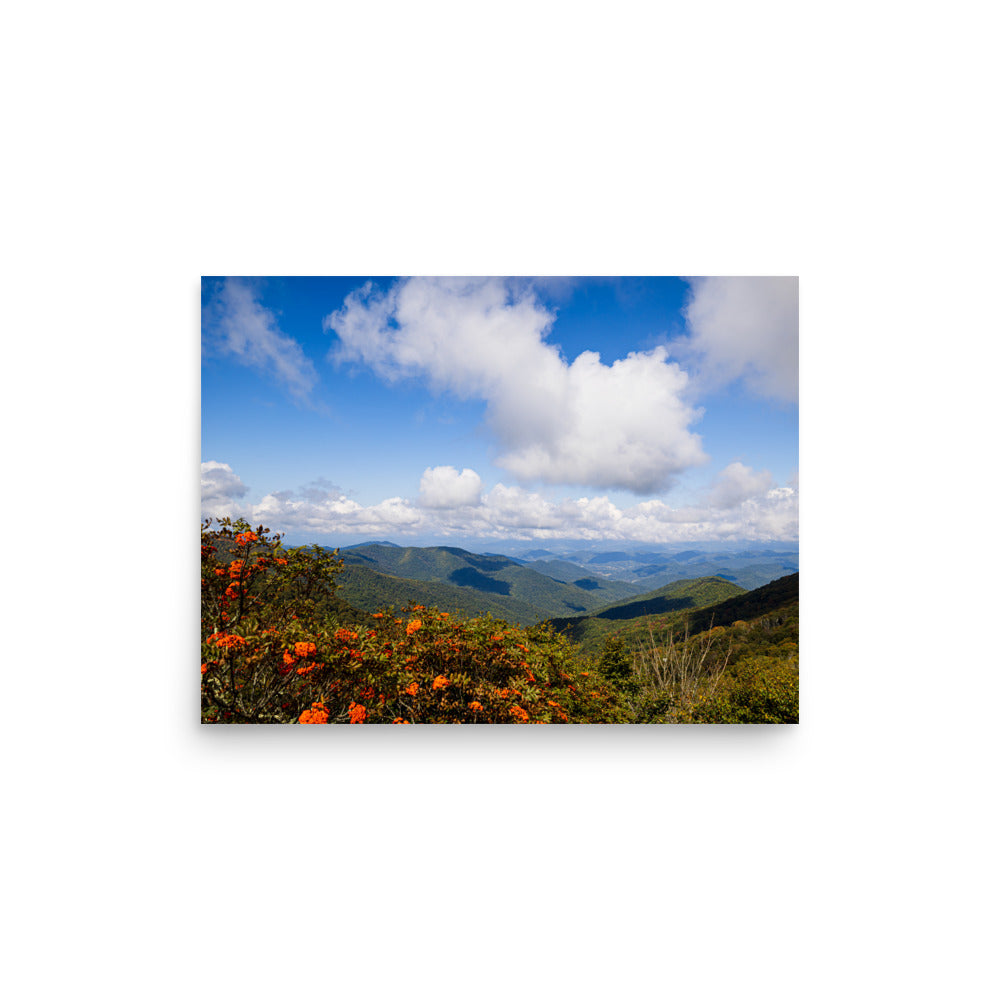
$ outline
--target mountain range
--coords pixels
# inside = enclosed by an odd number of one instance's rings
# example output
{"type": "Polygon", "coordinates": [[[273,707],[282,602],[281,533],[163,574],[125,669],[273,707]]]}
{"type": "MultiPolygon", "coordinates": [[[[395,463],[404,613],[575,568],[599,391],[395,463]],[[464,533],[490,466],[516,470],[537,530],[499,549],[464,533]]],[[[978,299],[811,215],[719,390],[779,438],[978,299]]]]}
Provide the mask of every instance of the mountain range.
{"type": "Polygon", "coordinates": [[[475,553],[453,546],[402,546],[386,542],[369,542],[339,550],[344,563],[338,594],[353,607],[370,612],[386,606],[402,607],[411,601],[469,617],[485,614],[526,626],[546,619],[578,641],[592,642],[614,628],[615,623],[646,615],[675,616],[732,599],[787,575],[789,568],[797,569],[797,551],[767,550],[709,552],[702,548],[673,551],[577,551],[587,561],[583,564],[559,557],[555,551],[538,549],[523,553],[533,559],[492,553],[475,553]],[[621,579],[607,574],[611,571],[633,579],[621,579]]]}
{"type": "Polygon", "coordinates": [[[598,577],[575,565],[559,564],[548,574],[500,554],[476,554],[453,546],[408,547],[371,543],[340,550],[345,565],[339,593],[352,605],[368,611],[387,604],[399,606],[409,600],[473,614],[487,612],[520,624],[531,624],[554,616],[586,613],[627,597],[634,597],[647,588],[640,585],[598,577]]]}

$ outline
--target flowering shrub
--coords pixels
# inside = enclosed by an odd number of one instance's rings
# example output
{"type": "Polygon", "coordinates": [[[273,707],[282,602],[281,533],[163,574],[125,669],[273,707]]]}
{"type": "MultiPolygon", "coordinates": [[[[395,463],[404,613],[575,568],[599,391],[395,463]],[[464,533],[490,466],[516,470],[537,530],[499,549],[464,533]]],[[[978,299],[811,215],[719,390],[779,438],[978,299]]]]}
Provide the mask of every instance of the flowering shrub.
{"type": "Polygon", "coordinates": [[[254,532],[246,522],[220,519],[214,531],[210,519],[202,524],[202,720],[208,722],[289,722],[309,714],[308,721],[317,722],[315,702],[322,700],[297,682],[302,668],[315,669],[317,648],[311,632],[324,620],[329,599],[333,596],[342,561],[319,548],[284,550],[279,537],[261,526],[254,532]]]}
{"type": "Polygon", "coordinates": [[[278,537],[260,525],[254,532],[246,522],[221,519],[214,531],[210,519],[202,527],[202,719],[206,722],[238,723],[367,724],[447,723],[504,724],[626,721],[614,689],[566,640],[541,627],[522,629],[490,617],[459,622],[436,610],[415,604],[402,612],[386,609],[364,617],[365,624],[341,621],[331,600],[342,561],[320,548],[284,550],[278,537]]]}

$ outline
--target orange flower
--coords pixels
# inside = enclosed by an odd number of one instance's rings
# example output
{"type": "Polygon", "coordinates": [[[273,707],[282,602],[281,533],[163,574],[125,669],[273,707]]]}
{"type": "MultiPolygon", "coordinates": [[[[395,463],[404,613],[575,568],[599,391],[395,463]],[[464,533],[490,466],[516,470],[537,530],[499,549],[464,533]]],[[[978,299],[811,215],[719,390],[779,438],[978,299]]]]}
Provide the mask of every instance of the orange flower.
{"type": "Polygon", "coordinates": [[[334,634],[334,638],[342,642],[347,642],[356,641],[358,637],[357,633],[345,628],[338,628],[334,634]]]}
{"type": "Polygon", "coordinates": [[[288,563],[287,559],[281,558],[276,558],[275,561],[277,565],[286,566],[288,563]]]}
{"type": "Polygon", "coordinates": [[[407,635],[411,635],[421,628],[423,622],[419,619],[415,619],[408,624],[406,629],[407,635]]]}
{"type": "Polygon", "coordinates": [[[374,613],[373,612],[372,617],[378,619],[384,617],[383,613],[379,612],[378,613],[374,613]]]}
{"type": "Polygon", "coordinates": [[[419,689],[419,685],[418,682],[414,681],[408,687],[404,689],[406,693],[412,696],[416,695],[419,689]]]}
{"type": "Polygon", "coordinates": [[[352,701],[349,708],[350,717],[349,720],[350,724],[363,724],[367,716],[367,711],[365,707],[361,705],[357,705],[352,701]]]}
{"type": "Polygon", "coordinates": [[[283,654],[283,661],[286,666],[292,666],[297,662],[297,658],[291,653],[286,650],[283,654]]]}
{"type": "Polygon", "coordinates": [[[483,710],[483,707],[480,702],[474,701],[469,704],[470,709],[474,711],[474,712],[483,710]]]}
{"type": "Polygon", "coordinates": [[[214,640],[216,646],[223,649],[237,649],[246,644],[247,640],[241,636],[233,635],[227,635],[223,633],[216,633],[208,638],[207,642],[211,644],[214,640]]]}
{"type": "Polygon", "coordinates": [[[315,655],[317,651],[316,645],[311,642],[296,642],[294,645],[295,654],[300,657],[307,657],[315,655]]]}
{"type": "Polygon", "coordinates": [[[321,703],[317,702],[312,704],[311,708],[304,711],[300,716],[298,720],[300,724],[326,724],[329,717],[329,713],[326,707],[321,703]]]}
{"type": "Polygon", "coordinates": [[[393,720],[393,724],[410,724],[410,721],[405,720],[401,717],[397,717],[393,720]]]}
{"type": "Polygon", "coordinates": [[[520,721],[527,721],[529,717],[527,712],[521,707],[514,705],[509,709],[509,713],[520,721]]]}
{"type": "Polygon", "coordinates": [[[230,577],[237,578],[240,576],[244,565],[243,560],[233,560],[229,567],[229,573],[230,577]]]}
{"type": "Polygon", "coordinates": [[[431,688],[435,690],[446,687],[451,683],[444,675],[439,675],[434,680],[431,688]]]}
{"type": "Polygon", "coordinates": [[[236,543],[239,545],[244,545],[250,542],[255,542],[259,540],[257,534],[251,531],[250,531],[236,535],[236,543]]]}

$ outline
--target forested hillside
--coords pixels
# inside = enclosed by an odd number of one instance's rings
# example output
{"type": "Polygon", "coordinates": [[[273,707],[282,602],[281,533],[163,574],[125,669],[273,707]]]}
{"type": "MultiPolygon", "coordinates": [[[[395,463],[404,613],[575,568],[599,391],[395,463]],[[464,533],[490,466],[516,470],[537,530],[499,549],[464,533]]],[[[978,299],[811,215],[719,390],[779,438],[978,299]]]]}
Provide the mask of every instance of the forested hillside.
{"type": "Polygon", "coordinates": [[[447,608],[457,617],[468,618],[486,614],[521,624],[533,624],[545,617],[542,613],[523,602],[485,590],[432,581],[392,576],[362,565],[345,565],[339,580],[338,595],[351,605],[363,611],[371,612],[387,608],[402,608],[414,603],[447,608]]]}
{"type": "Polygon", "coordinates": [[[743,592],[742,588],[722,579],[711,577],[689,581],[676,581],[633,599],[618,602],[587,615],[549,619],[554,630],[591,651],[596,650],[607,635],[619,630],[623,622],[655,615],[665,622],[680,620],[684,613],[712,605],[743,592]]]}
{"type": "Polygon", "coordinates": [[[569,615],[587,612],[645,589],[628,584],[586,576],[582,569],[574,566],[576,579],[570,582],[538,571],[501,555],[480,555],[454,547],[400,547],[372,543],[352,548],[341,553],[346,569],[342,583],[345,599],[359,607],[374,610],[380,601],[402,605],[412,598],[421,602],[454,603],[456,610],[478,608],[522,624],[532,624],[555,615],[569,615]],[[445,588],[419,588],[412,580],[441,585],[445,588]],[[364,567],[382,578],[352,572],[354,567],[364,567]]]}

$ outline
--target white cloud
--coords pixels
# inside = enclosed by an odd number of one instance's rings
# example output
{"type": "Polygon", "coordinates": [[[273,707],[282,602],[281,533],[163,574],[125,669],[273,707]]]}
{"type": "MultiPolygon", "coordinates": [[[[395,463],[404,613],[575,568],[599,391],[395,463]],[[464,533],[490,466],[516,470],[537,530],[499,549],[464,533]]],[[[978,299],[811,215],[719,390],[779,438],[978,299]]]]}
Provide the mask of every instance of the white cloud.
{"type": "Polygon", "coordinates": [[[233,517],[239,516],[244,507],[237,502],[248,492],[248,488],[227,464],[214,461],[201,462],[201,499],[203,516],[216,518],[227,516],[233,517]]]}
{"type": "Polygon", "coordinates": [[[237,278],[227,278],[220,283],[203,311],[203,345],[206,352],[229,356],[242,364],[258,369],[283,384],[297,401],[304,402],[319,379],[314,366],[304,353],[299,343],[281,331],[273,314],[256,300],[252,284],[237,278]]]}
{"type": "Polygon", "coordinates": [[[706,460],[699,437],[688,429],[699,414],[684,400],[688,376],[667,357],[666,347],[634,353],[607,366],[595,352],[584,352],[570,364],[544,338],[555,319],[523,284],[494,279],[458,278],[448,279],[408,278],[383,294],[369,284],[347,296],[343,308],[327,317],[324,324],[339,337],[331,352],[331,360],[361,362],[390,382],[406,377],[426,377],[436,389],[487,400],[487,419],[502,449],[496,463],[522,482],[578,485],[646,493],[667,489],[681,472],[706,460]]]}
{"type": "Polygon", "coordinates": [[[211,517],[216,509],[230,516],[241,516],[277,531],[312,537],[357,535],[367,537],[464,536],[527,539],[576,539],[650,543],[731,539],[792,541],[798,538],[798,493],[796,487],[771,488],[770,477],[734,462],[720,479],[722,493],[712,493],[706,506],[672,507],[661,500],[647,500],[622,509],[604,496],[553,501],[521,487],[499,484],[482,494],[479,476],[472,470],[427,469],[420,483],[425,488],[418,500],[393,497],[370,506],[361,505],[334,488],[325,492],[314,484],[302,490],[272,492],[255,505],[235,503],[247,489],[228,466],[213,462],[203,465],[204,514],[211,517]],[[455,502],[433,506],[426,503],[428,497],[455,502]]]}
{"type": "Polygon", "coordinates": [[[797,489],[789,486],[771,489],[762,497],[749,498],[741,506],[741,512],[745,523],[752,525],[755,532],[762,537],[788,537],[789,532],[793,531],[796,538],[798,533],[799,506],[797,489]]]}
{"type": "Polygon", "coordinates": [[[300,492],[283,491],[269,494],[250,509],[250,520],[265,524],[273,530],[320,536],[333,533],[342,534],[415,534],[427,523],[424,514],[407,500],[397,497],[386,499],[375,505],[366,507],[342,495],[332,494],[325,498],[309,497],[300,492]]]}
{"type": "Polygon", "coordinates": [[[420,498],[422,506],[432,508],[450,508],[477,504],[481,498],[482,484],[479,474],[469,469],[463,469],[460,474],[453,466],[440,466],[433,468],[427,468],[423,474],[420,483],[420,498]]]}
{"type": "Polygon", "coordinates": [[[750,390],[760,396],[791,403],[798,401],[798,277],[708,277],[689,279],[693,295],[684,310],[690,334],[689,340],[677,348],[699,361],[699,379],[706,388],[713,388],[741,378],[750,390]]]}
{"type": "Polygon", "coordinates": [[[733,462],[719,473],[710,493],[709,502],[711,506],[723,509],[730,509],[755,496],[765,494],[774,484],[770,473],[766,470],[756,473],[750,468],[739,462],[733,462]]]}

